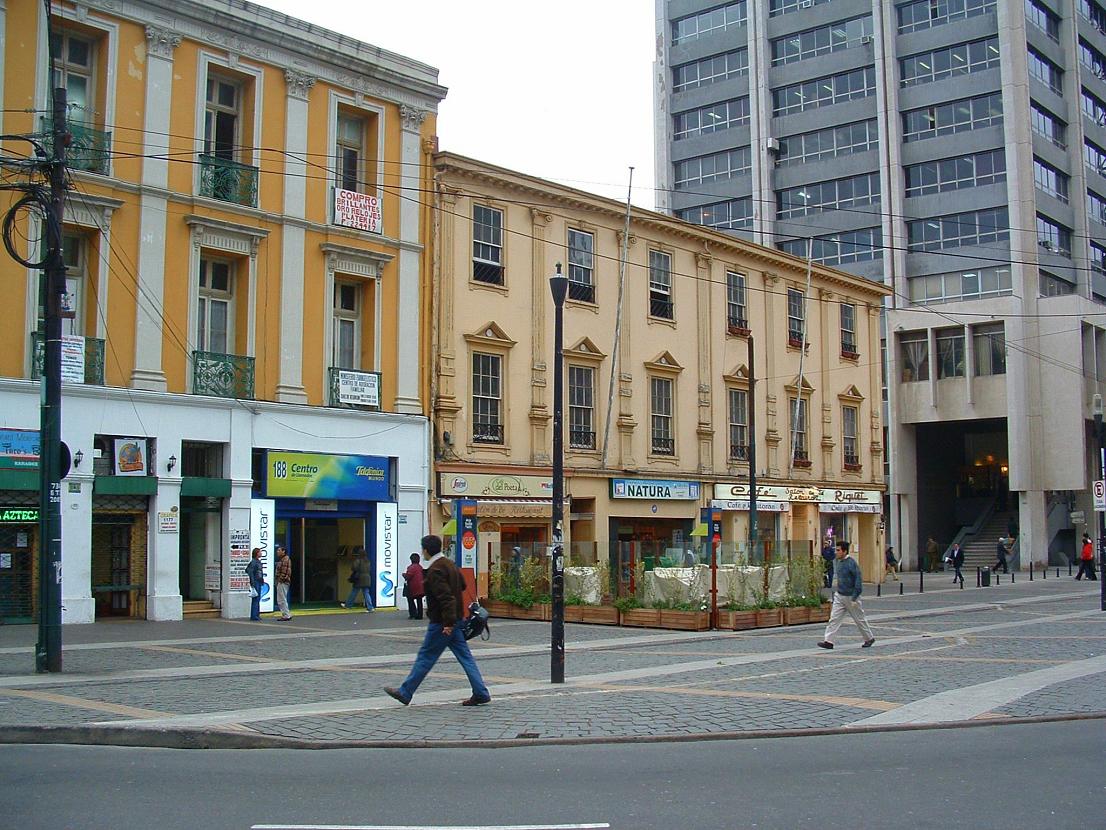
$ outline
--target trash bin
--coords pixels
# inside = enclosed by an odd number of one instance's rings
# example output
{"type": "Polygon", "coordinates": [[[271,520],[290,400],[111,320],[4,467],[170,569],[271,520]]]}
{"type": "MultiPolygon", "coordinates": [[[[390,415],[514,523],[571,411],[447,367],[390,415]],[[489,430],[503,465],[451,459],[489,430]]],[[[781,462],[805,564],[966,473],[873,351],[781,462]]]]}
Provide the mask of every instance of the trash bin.
{"type": "Polygon", "coordinates": [[[986,568],[981,571],[981,587],[989,587],[991,582],[991,570],[988,568],[986,568]]]}

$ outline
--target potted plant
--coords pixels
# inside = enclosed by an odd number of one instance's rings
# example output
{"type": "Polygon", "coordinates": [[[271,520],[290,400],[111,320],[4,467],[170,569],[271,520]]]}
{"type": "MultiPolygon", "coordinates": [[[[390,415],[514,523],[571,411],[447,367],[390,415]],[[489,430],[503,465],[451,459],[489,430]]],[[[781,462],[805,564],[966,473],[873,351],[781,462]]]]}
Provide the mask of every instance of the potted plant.
{"type": "Polygon", "coordinates": [[[727,603],[718,609],[715,622],[715,628],[722,630],[744,630],[756,628],[756,610],[754,606],[737,603],[727,603]]]}
{"type": "Polygon", "coordinates": [[[620,613],[620,625],[631,627],[660,627],[660,610],[655,608],[645,608],[635,595],[617,598],[613,603],[620,613]]]}
{"type": "Polygon", "coordinates": [[[599,603],[588,602],[584,597],[571,597],[566,600],[565,621],[590,624],[619,625],[619,609],[610,603],[610,571],[608,563],[600,559],[594,566],[594,586],[599,598],[599,603]],[[579,601],[569,603],[574,599],[579,601]]]}

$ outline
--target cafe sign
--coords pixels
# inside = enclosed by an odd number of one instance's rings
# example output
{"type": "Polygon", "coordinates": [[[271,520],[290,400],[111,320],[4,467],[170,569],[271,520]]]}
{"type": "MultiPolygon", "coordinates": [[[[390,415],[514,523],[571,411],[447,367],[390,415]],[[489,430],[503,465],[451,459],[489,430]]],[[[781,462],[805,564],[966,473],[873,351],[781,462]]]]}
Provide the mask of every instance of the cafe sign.
{"type": "Polygon", "coordinates": [[[512,475],[465,474],[441,473],[439,481],[441,495],[445,497],[460,496],[471,498],[552,498],[552,478],[538,476],[512,475]]]}
{"type": "Polygon", "coordinates": [[[692,481],[643,479],[611,479],[611,497],[617,499],[637,499],[657,501],[678,500],[698,500],[700,496],[700,483],[692,481]]]}

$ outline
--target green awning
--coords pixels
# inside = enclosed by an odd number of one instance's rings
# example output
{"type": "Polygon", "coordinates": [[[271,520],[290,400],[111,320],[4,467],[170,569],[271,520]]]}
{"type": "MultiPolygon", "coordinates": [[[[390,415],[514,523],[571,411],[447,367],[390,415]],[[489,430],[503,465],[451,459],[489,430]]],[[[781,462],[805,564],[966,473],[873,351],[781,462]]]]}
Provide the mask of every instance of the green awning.
{"type": "Polygon", "coordinates": [[[452,518],[442,527],[442,536],[455,537],[457,532],[456,519],[452,518]]]}
{"type": "Polygon", "coordinates": [[[699,522],[689,536],[696,537],[704,537],[708,536],[708,529],[706,523],[699,522]]]}
{"type": "Polygon", "coordinates": [[[181,497],[216,497],[225,498],[231,495],[231,480],[219,478],[193,477],[182,477],[181,497]]]}
{"type": "Polygon", "coordinates": [[[96,475],[94,485],[94,494],[103,495],[156,495],[158,478],[151,476],[124,476],[96,475]]]}
{"type": "Polygon", "coordinates": [[[14,490],[37,491],[40,485],[39,472],[35,470],[0,469],[0,490],[14,490]]]}

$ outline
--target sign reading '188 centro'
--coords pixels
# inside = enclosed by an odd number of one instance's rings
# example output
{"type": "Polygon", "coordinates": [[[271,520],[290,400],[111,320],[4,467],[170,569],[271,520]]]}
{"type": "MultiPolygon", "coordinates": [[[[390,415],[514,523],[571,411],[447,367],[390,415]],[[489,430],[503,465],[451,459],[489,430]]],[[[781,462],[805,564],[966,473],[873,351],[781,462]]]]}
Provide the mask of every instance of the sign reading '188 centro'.
{"type": "Polygon", "coordinates": [[[700,493],[700,483],[691,481],[640,479],[611,479],[611,497],[619,499],[674,500],[698,500],[700,493]]]}
{"type": "Polygon", "coordinates": [[[266,460],[266,495],[271,498],[282,497],[321,499],[346,499],[376,501],[385,501],[390,499],[389,472],[389,460],[383,457],[338,455],[269,451],[266,460]]]}

